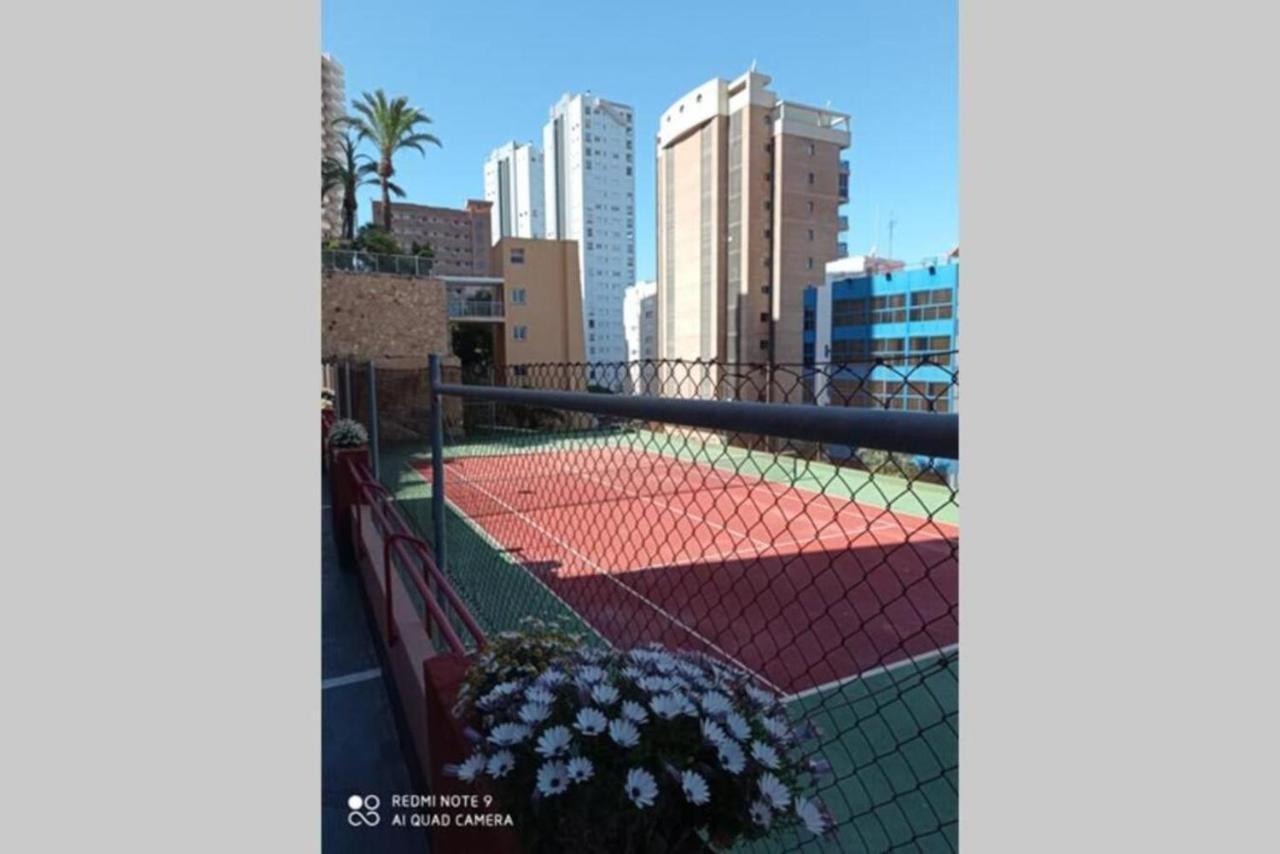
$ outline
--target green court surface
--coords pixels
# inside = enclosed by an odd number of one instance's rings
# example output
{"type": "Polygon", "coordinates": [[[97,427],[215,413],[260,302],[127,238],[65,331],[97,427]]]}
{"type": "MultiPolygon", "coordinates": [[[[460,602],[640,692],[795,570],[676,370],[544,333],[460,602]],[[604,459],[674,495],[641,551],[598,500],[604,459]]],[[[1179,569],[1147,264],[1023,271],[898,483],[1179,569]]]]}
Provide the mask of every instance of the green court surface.
{"type": "MultiPolygon", "coordinates": [[[[834,773],[821,784],[818,793],[838,824],[834,838],[819,840],[800,831],[739,848],[752,854],[783,851],[950,852],[957,850],[958,652],[950,650],[797,695],[786,703],[792,720],[814,723],[820,732],[814,751],[831,763],[834,773]]],[[[556,437],[508,430],[499,441],[447,446],[448,457],[613,447],[633,448],[878,507],[953,523],[958,515],[950,489],[821,463],[797,461],[763,452],[696,442],[691,436],[644,432],[560,434],[556,437]]],[[[449,555],[447,574],[485,632],[515,630],[524,616],[559,619],[596,642],[604,642],[567,603],[546,587],[479,526],[449,506],[446,519],[449,555]]],[[[431,486],[411,465],[429,458],[420,447],[382,448],[382,479],[423,539],[431,541],[431,486]]]]}

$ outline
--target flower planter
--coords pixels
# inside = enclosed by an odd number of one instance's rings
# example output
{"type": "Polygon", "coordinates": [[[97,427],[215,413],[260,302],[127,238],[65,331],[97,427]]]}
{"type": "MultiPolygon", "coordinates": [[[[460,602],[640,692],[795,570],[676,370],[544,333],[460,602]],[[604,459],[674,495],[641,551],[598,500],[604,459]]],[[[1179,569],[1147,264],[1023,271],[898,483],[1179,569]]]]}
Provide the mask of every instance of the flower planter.
{"type": "Polygon", "coordinates": [[[330,449],[331,517],[334,537],[340,561],[348,570],[356,567],[356,555],[353,534],[352,511],[358,502],[356,483],[350,464],[360,461],[369,463],[369,451],[367,445],[348,447],[335,447],[330,449]]]}

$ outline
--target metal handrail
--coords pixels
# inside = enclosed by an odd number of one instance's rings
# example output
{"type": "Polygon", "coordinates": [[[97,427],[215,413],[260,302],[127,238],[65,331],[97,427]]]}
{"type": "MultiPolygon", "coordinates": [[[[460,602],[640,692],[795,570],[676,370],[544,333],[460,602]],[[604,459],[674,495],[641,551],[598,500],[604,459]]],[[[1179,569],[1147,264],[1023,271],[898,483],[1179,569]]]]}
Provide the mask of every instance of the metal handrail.
{"type": "Polygon", "coordinates": [[[411,255],[372,253],[360,250],[322,250],[322,270],[331,271],[413,276],[425,277],[430,276],[435,261],[434,257],[411,255]]]}
{"type": "Polygon", "coordinates": [[[958,415],[772,403],[610,395],[563,391],[535,390],[495,386],[469,386],[441,383],[432,391],[443,395],[612,416],[710,429],[725,432],[765,435],[802,441],[857,446],[938,458],[959,459],[958,415]]]}
{"type": "MultiPolygon", "coordinates": [[[[424,575],[429,575],[435,580],[440,592],[455,612],[479,649],[487,644],[484,632],[432,558],[428,544],[412,534],[401,516],[389,491],[372,477],[367,464],[360,461],[349,461],[355,478],[358,498],[369,506],[375,524],[384,536],[384,568],[387,593],[388,643],[394,643],[391,605],[390,560],[393,543],[397,555],[411,561],[413,556],[402,550],[406,544],[416,546],[424,569],[423,575],[412,572],[408,573],[431,615],[441,624],[444,638],[454,652],[466,654],[465,646],[453,628],[438,600],[427,585],[424,575]]],[[[424,628],[431,631],[424,614],[424,628]]]]}

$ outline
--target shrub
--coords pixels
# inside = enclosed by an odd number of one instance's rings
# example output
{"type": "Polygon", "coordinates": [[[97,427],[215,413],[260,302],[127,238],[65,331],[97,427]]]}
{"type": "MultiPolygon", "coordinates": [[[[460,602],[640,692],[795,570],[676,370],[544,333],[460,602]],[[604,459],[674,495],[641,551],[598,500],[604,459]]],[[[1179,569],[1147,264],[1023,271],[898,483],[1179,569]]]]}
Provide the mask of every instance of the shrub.
{"type": "Polygon", "coordinates": [[[345,418],[336,420],[330,430],[328,437],[330,447],[340,448],[345,447],[358,447],[368,443],[368,435],[366,429],[357,421],[345,418]]]}
{"type": "Polygon", "coordinates": [[[670,852],[697,850],[704,840],[725,847],[798,825],[817,835],[830,832],[832,824],[823,804],[805,792],[826,763],[804,761],[800,745],[816,733],[812,727],[793,729],[779,700],[742,673],[698,652],[670,651],[656,644],[623,652],[584,646],[566,632],[540,624],[533,631],[500,636],[472,667],[456,712],[468,724],[475,751],[462,764],[445,769],[462,781],[490,787],[520,833],[527,851],[608,852],[635,850],[670,852]]]}

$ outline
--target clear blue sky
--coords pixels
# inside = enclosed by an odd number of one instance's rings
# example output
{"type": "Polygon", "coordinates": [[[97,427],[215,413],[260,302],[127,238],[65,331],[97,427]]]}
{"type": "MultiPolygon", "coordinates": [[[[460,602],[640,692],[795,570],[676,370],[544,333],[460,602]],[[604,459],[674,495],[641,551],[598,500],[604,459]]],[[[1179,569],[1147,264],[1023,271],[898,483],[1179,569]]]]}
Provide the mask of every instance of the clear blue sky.
{"type": "MultiPolygon", "coordinates": [[[[468,198],[483,198],[483,161],[491,149],[511,139],[539,142],[549,107],[565,92],[587,90],[636,108],[637,275],[642,279],[654,278],[654,138],[660,113],[685,92],[714,77],[737,77],[755,60],[780,97],[851,113],[854,142],[847,153],[852,169],[848,241],[851,254],[862,253],[875,241],[874,222],[880,208],[880,254],[887,253],[889,214],[896,220],[893,255],[909,262],[948,251],[958,240],[957,179],[957,0],[840,0],[803,4],[708,0],[621,2],[558,0],[513,3],[424,0],[323,0],[323,47],[345,67],[348,99],[382,86],[390,95],[405,95],[432,118],[444,148],[429,148],[425,158],[410,150],[397,157],[398,180],[412,202],[459,207],[468,198]]],[[[362,194],[359,221],[369,220],[371,193],[362,194]]]]}

